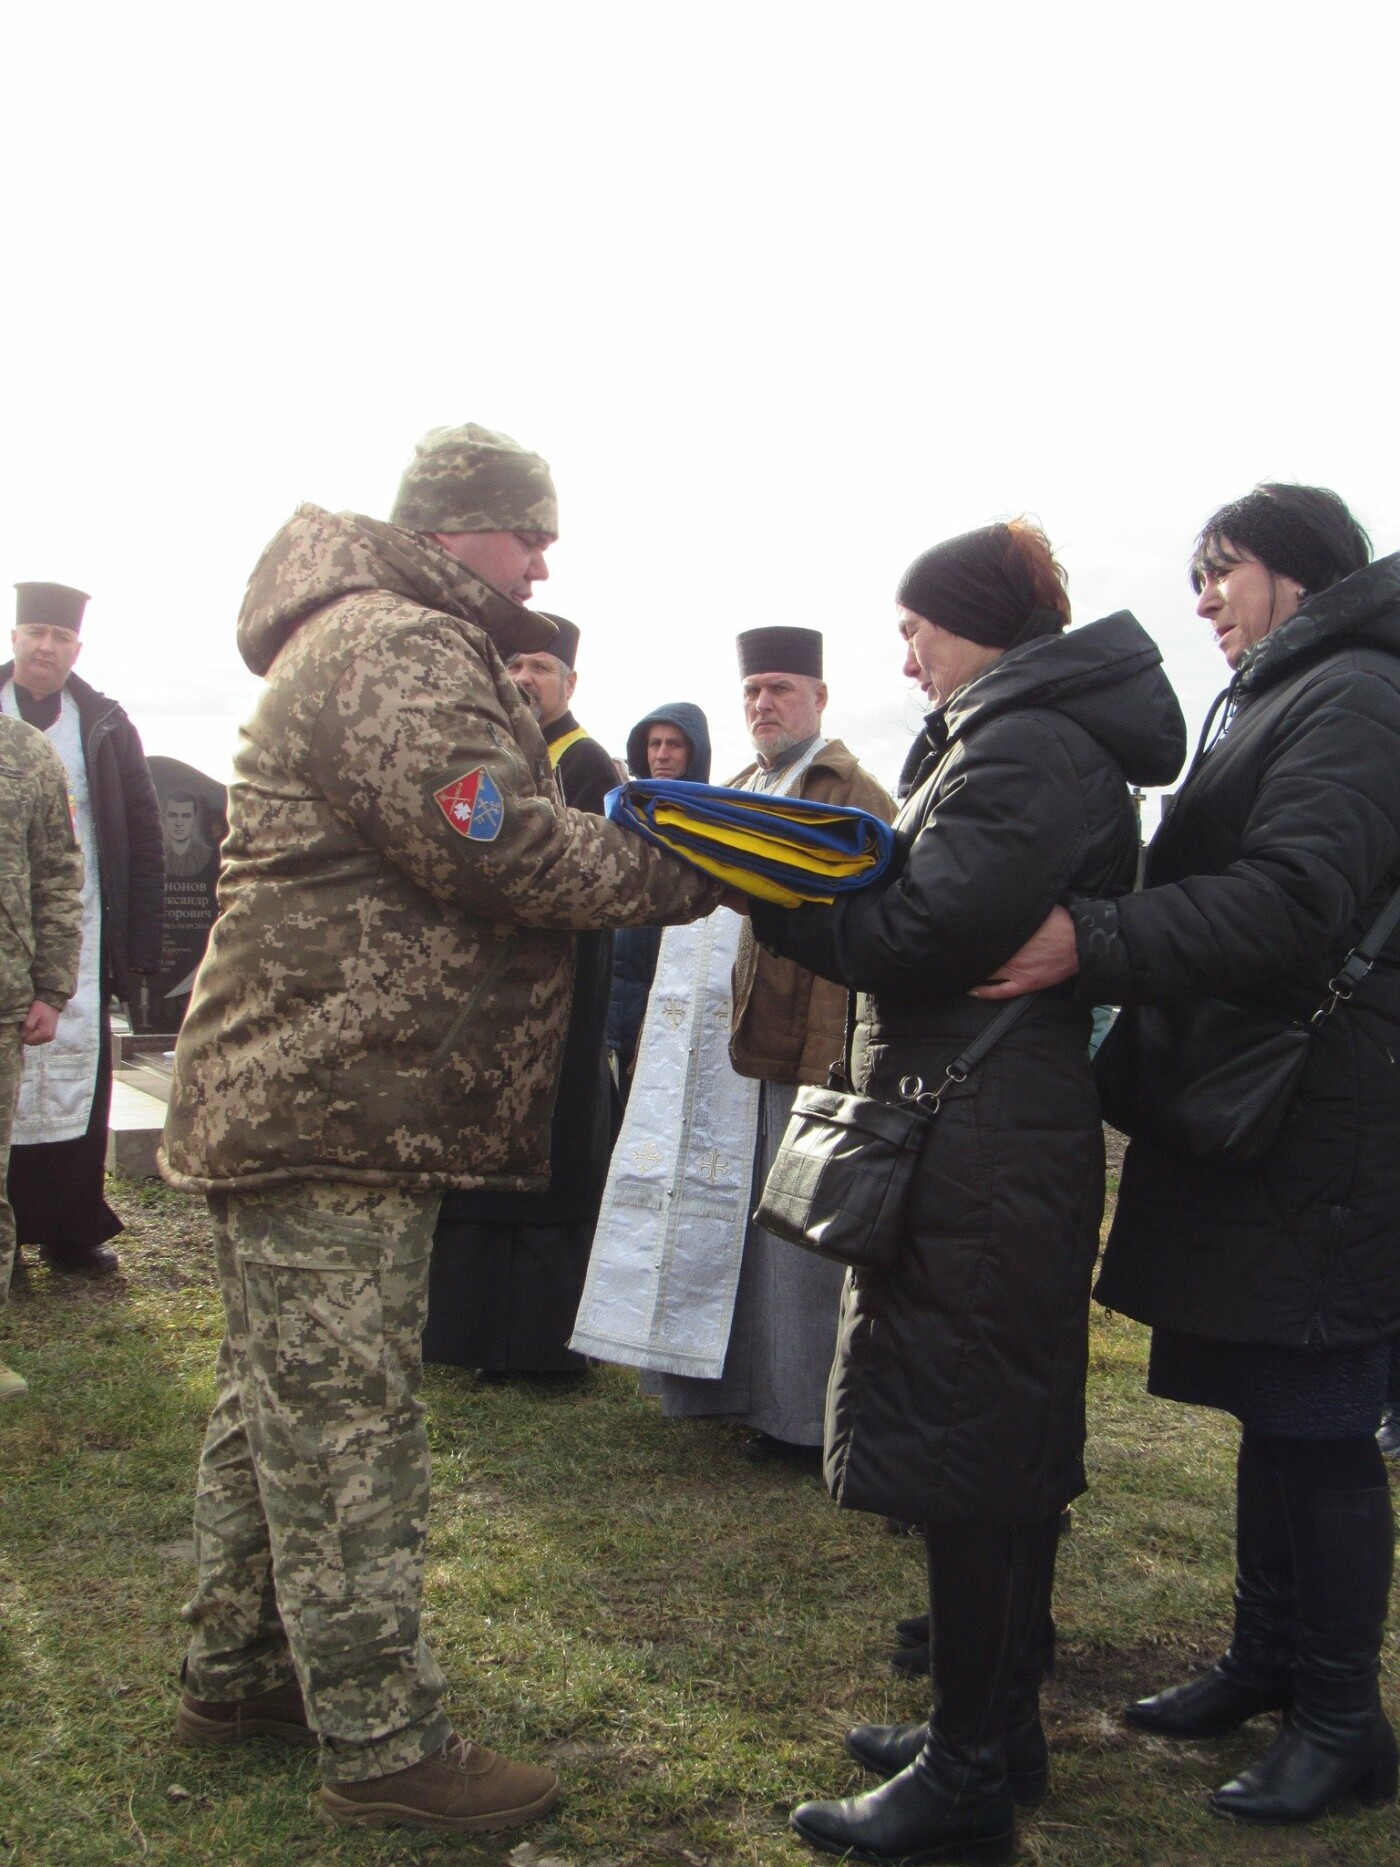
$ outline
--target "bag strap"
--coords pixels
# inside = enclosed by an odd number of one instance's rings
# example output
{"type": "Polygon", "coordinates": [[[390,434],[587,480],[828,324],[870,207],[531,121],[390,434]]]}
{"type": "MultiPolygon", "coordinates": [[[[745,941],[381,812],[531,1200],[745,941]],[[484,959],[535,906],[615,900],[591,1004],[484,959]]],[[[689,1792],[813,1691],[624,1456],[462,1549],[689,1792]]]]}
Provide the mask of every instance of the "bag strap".
{"type": "Polygon", "coordinates": [[[1397,887],[1367,932],[1358,943],[1348,961],[1359,956],[1364,958],[1368,966],[1374,963],[1400,920],[1400,887],[1397,887]]]}
{"type": "MultiPolygon", "coordinates": [[[[916,1102],[931,1113],[937,1113],[944,1090],[951,1084],[963,1082],[1021,1016],[1038,994],[1030,993],[1007,1002],[982,1030],[946,1068],[943,1082],[936,1091],[927,1091],[919,1077],[902,1077],[899,1087],[901,1100],[916,1102]]],[[[829,1071],[828,1087],[851,1091],[853,1087],[852,1064],[857,995],[853,989],[848,995],[843,1056],[829,1071]]]]}
{"type": "Polygon", "coordinates": [[[1003,1006],[996,1016],[948,1068],[946,1080],[959,1082],[965,1079],[1025,1011],[1036,994],[1030,993],[1009,1001],[1003,1006]]]}
{"type": "Polygon", "coordinates": [[[931,1117],[939,1112],[943,1096],[949,1087],[966,1081],[974,1069],[1026,1010],[1036,994],[1031,993],[1007,1002],[989,1023],[945,1069],[943,1081],[933,1090],[926,1089],[921,1078],[912,1075],[902,1078],[898,1087],[901,1100],[914,1103],[931,1117]]]}
{"type": "Polygon", "coordinates": [[[854,1034],[857,1017],[857,992],[852,988],[847,995],[842,1053],[831,1065],[828,1072],[828,1087],[849,1093],[853,1088],[852,1069],[854,1034]]]}
{"type": "Polygon", "coordinates": [[[1329,983],[1330,998],[1313,1016],[1312,1022],[1317,1023],[1334,1011],[1340,1003],[1349,1001],[1374,964],[1400,920],[1400,887],[1397,887],[1365,933],[1353,948],[1329,983]]]}

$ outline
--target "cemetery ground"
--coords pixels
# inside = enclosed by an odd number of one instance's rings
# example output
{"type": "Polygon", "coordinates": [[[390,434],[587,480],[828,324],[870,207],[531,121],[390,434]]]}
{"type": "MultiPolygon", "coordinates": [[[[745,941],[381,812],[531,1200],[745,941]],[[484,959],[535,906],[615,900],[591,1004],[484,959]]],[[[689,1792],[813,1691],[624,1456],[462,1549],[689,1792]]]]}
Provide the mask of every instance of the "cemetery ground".
{"type": "MultiPolygon", "coordinates": [[[[0,1411],[0,1867],[85,1867],[98,1863],[404,1867],[452,1862],[541,1867],[791,1867],[818,1860],[785,1827],[790,1807],[808,1794],[846,1794],[869,1782],[840,1752],[849,1723],[923,1716],[923,1692],[888,1669],[891,1623],[921,1607],[920,1546],[868,1517],[834,1510],[814,1476],[746,1463],[735,1426],[662,1420],[627,1371],[595,1369],[578,1385],[479,1384],[467,1374],[433,1370],[425,1383],[435,1466],[426,1630],[451,1679],[450,1707],[468,1735],[561,1769],[565,1799],[546,1824],[482,1841],[328,1827],[312,1808],[316,1769],[309,1753],[256,1742],[223,1753],[182,1749],[172,1740],[183,1601],[193,1581],[189,1501],[221,1321],[202,1202],[155,1188],[116,1187],[126,1224],[121,1280],[89,1283],[30,1267],[0,1325],[0,1342],[33,1391],[0,1411]]],[[[1302,1831],[1246,1831],[1209,1815],[1204,1796],[1270,1741],[1270,1719],[1220,1744],[1170,1745],[1130,1732],[1116,1714],[1125,1699],[1191,1674],[1220,1649],[1228,1622],[1233,1428],[1227,1420],[1150,1401],[1143,1393],[1146,1334],[1124,1320],[1095,1313],[1090,1394],[1090,1492],[1077,1503],[1059,1574],[1060,1663],[1046,1697],[1053,1791],[1021,1824],[1017,1861],[1048,1867],[1194,1867],[1198,1863],[1400,1864],[1400,1812],[1347,1812],[1302,1831]]],[[[1391,1645],[1386,1666],[1392,1714],[1400,1710],[1400,1656],[1391,1645]]]]}

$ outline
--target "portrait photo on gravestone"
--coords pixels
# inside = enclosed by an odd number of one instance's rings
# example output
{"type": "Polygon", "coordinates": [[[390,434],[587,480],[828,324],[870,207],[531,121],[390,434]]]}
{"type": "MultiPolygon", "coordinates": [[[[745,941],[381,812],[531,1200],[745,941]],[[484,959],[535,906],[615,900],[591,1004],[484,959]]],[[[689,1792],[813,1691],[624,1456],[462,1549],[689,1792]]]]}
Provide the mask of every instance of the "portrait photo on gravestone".
{"type": "Polygon", "coordinates": [[[130,1007],[133,1030],[142,1033],[177,1033],[188,1006],[194,975],[202,958],[217,909],[216,892],[219,873],[219,847],[228,828],[226,787],[187,764],[169,757],[153,756],[147,760],[160,805],[165,864],[164,926],[160,973],[136,979],[130,1007]]]}

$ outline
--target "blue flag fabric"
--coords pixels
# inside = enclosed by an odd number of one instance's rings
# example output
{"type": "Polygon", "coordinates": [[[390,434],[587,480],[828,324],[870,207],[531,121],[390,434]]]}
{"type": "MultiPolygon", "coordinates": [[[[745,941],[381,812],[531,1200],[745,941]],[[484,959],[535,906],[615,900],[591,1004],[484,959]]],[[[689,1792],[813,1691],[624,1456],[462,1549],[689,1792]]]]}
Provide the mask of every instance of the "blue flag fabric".
{"type": "Polygon", "coordinates": [[[630,782],[610,792],[604,802],[608,818],[747,894],[787,907],[830,902],[839,894],[867,886],[882,875],[891,861],[895,842],[889,826],[871,814],[855,808],[778,795],[676,780],[647,779],[630,782]]]}

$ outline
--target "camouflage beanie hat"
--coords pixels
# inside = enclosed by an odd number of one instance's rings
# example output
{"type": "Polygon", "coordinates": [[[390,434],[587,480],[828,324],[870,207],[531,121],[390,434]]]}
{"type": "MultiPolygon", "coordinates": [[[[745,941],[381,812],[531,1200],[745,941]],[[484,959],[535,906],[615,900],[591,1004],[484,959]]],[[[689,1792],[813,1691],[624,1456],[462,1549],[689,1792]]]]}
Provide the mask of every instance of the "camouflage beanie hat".
{"type": "Polygon", "coordinates": [[[511,437],[470,422],[462,427],[434,429],[424,436],[402,478],[390,516],[391,523],[413,531],[451,533],[501,531],[529,531],[558,536],[557,500],[548,465],[541,457],[520,447],[511,437]]]}

